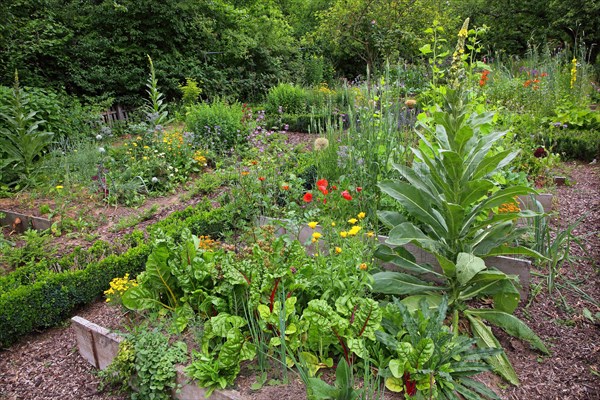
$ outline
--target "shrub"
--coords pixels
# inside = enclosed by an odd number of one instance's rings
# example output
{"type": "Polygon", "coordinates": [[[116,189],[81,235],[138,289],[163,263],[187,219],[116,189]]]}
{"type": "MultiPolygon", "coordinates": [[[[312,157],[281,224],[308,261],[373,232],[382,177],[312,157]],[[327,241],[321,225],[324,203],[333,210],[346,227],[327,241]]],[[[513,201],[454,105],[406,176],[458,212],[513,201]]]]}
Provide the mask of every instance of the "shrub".
{"type": "Polygon", "coordinates": [[[306,110],[307,95],[304,89],[292,85],[283,83],[270,89],[267,96],[267,105],[266,110],[268,114],[279,114],[283,113],[292,114],[304,114],[306,110]]]}
{"type": "Polygon", "coordinates": [[[241,105],[237,103],[229,105],[219,99],[211,104],[204,103],[192,106],[187,109],[186,116],[186,129],[194,133],[193,142],[195,146],[207,148],[223,154],[238,145],[244,142],[246,135],[243,131],[243,114],[241,105]]]}
{"type": "Polygon", "coordinates": [[[600,158],[600,132],[596,130],[586,131],[560,130],[552,130],[544,139],[544,143],[547,148],[551,148],[554,153],[559,153],[565,160],[574,160],[591,161],[600,158]]]}

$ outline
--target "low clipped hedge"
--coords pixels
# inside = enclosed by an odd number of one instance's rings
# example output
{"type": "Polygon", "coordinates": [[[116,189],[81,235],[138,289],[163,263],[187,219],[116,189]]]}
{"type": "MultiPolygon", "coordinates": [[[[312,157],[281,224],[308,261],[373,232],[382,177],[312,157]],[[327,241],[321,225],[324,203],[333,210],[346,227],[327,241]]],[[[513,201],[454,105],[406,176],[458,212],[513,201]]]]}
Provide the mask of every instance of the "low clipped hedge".
{"type": "Polygon", "coordinates": [[[213,209],[208,201],[195,207],[189,207],[185,210],[174,213],[148,228],[149,240],[145,244],[141,239],[121,255],[111,254],[100,260],[90,261],[84,269],[68,269],[68,260],[77,260],[70,254],[58,260],[62,267],[62,272],[55,273],[48,270],[48,260],[17,270],[3,278],[0,284],[5,289],[0,296],[0,348],[8,347],[21,337],[32,332],[54,326],[68,317],[79,307],[90,303],[97,299],[109,286],[110,281],[116,277],[120,277],[128,273],[133,276],[144,270],[147,258],[151,251],[152,239],[159,229],[171,235],[176,234],[187,228],[197,235],[210,235],[218,238],[222,232],[233,229],[233,221],[240,221],[234,218],[235,210],[233,203],[213,209]]]}

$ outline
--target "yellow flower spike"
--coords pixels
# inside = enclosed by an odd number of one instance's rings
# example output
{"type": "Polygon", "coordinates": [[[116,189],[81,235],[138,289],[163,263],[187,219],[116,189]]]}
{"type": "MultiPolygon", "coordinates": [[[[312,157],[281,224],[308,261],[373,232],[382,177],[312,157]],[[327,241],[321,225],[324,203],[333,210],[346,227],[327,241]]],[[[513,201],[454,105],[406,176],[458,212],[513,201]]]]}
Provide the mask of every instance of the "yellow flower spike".
{"type": "Polygon", "coordinates": [[[322,236],[322,234],[318,232],[313,232],[312,234],[312,238],[316,240],[320,239],[322,236]]]}
{"type": "Polygon", "coordinates": [[[344,231],[342,231],[341,233],[340,231],[340,235],[342,238],[346,238],[348,236],[348,232],[344,231]]]}
{"type": "Polygon", "coordinates": [[[366,263],[362,263],[359,265],[359,269],[363,271],[366,271],[368,269],[368,265],[366,263]]]}
{"type": "Polygon", "coordinates": [[[355,218],[352,218],[348,220],[348,223],[353,224],[357,224],[355,223],[359,221],[355,218]]]}
{"type": "Polygon", "coordinates": [[[343,250],[339,247],[335,247],[335,252],[336,254],[340,254],[342,251],[343,250]]]}
{"type": "Polygon", "coordinates": [[[317,227],[318,223],[319,222],[313,221],[312,221],[307,224],[311,229],[315,229],[317,227]]]}
{"type": "Polygon", "coordinates": [[[361,212],[357,215],[358,219],[362,219],[361,220],[365,218],[366,217],[366,213],[365,212],[361,212]]]}

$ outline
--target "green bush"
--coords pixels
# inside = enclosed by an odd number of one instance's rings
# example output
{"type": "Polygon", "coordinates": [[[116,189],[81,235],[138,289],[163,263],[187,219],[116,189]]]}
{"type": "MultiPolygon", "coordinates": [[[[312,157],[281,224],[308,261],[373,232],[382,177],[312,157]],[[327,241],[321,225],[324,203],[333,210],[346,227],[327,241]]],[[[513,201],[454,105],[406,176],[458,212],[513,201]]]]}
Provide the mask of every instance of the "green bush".
{"type": "Polygon", "coordinates": [[[307,110],[307,95],[304,89],[290,84],[282,83],[270,89],[267,96],[267,105],[266,110],[268,115],[275,115],[283,113],[290,114],[304,114],[307,110]]]}
{"type": "Polygon", "coordinates": [[[561,130],[552,130],[544,139],[546,148],[550,148],[553,152],[561,155],[564,160],[574,160],[591,161],[600,158],[600,131],[595,130],[585,131],[561,130]]]}
{"type": "Polygon", "coordinates": [[[203,147],[221,153],[226,152],[245,141],[246,137],[246,133],[242,122],[243,114],[241,105],[237,103],[229,105],[219,99],[211,104],[204,103],[192,106],[187,109],[186,116],[186,129],[194,133],[193,144],[198,147],[203,147]]]}

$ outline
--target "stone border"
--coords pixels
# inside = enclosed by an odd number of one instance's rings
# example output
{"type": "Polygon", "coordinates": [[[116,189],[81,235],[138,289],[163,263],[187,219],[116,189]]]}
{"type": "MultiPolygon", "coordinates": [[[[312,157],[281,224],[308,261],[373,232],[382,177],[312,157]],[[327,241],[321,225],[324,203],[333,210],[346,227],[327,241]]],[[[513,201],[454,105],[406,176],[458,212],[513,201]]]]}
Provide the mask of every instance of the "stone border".
{"type": "Polygon", "coordinates": [[[8,225],[12,227],[12,229],[19,233],[23,233],[25,231],[29,228],[41,231],[45,230],[50,229],[52,225],[52,221],[48,219],[44,218],[36,217],[15,212],[6,210],[0,210],[0,214],[1,213],[5,214],[5,217],[0,219],[0,225],[3,226],[8,225]],[[18,218],[19,222],[16,222],[18,218]]]}
{"type": "MultiPolygon", "coordinates": [[[[77,345],[80,355],[92,365],[97,368],[104,369],[110,364],[118,352],[119,344],[123,338],[111,332],[107,329],[78,316],[71,318],[72,323],[72,327],[75,332],[77,341],[77,345]]],[[[192,380],[185,375],[183,365],[176,365],[176,372],[177,370],[176,383],[180,385],[180,389],[177,393],[174,389],[171,396],[178,400],[195,400],[207,398],[205,389],[200,387],[192,380]]],[[[240,393],[234,390],[215,390],[207,399],[218,400],[244,400],[240,393]]]]}

